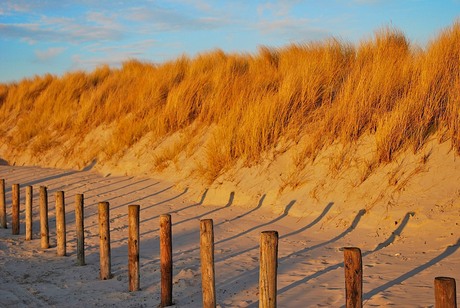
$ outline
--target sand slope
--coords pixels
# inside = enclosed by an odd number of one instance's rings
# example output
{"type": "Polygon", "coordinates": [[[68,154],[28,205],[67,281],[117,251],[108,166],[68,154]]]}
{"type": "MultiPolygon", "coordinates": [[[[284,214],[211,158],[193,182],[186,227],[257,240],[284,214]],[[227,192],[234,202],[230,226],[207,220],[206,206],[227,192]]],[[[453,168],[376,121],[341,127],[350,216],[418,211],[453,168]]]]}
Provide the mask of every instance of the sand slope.
{"type": "Polygon", "coordinates": [[[265,230],[277,230],[280,236],[279,251],[278,300],[279,307],[340,307],[344,305],[343,260],[342,246],[357,246],[362,249],[364,268],[364,296],[366,306],[430,307],[434,305],[433,280],[435,276],[451,276],[460,281],[460,235],[458,204],[433,207],[432,215],[443,219],[429,219],[424,211],[395,211],[392,228],[372,228],[374,216],[359,206],[351,210],[351,219],[338,221],[331,216],[341,205],[333,201],[321,205],[304,217],[298,218],[287,215],[293,204],[285,206],[285,211],[275,214],[264,207],[264,196],[246,208],[231,206],[236,194],[228,194],[213,206],[201,205],[208,198],[205,191],[198,202],[189,201],[190,190],[175,187],[168,182],[139,177],[111,176],[103,177],[92,171],[79,171],[22,167],[0,166],[0,178],[6,178],[8,211],[11,203],[11,184],[34,185],[34,241],[24,241],[24,206],[21,212],[21,236],[11,236],[11,229],[0,229],[0,283],[1,305],[5,307],[80,307],[84,306],[149,307],[159,305],[159,248],[158,227],[160,214],[171,213],[173,222],[174,298],[177,307],[201,307],[199,248],[199,220],[205,218],[214,219],[217,300],[220,307],[257,307],[258,285],[259,233],[265,230]],[[68,257],[57,257],[55,248],[40,250],[38,214],[38,188],[41,184],[49,188],[51,241],[55,243],[54,191],[65,190],[67,215],[68,257]],[[127,256],[127,209],[129,204],[141,204],[141,291],[128,293],[127,256]],[[97,205],[98,201],[109,201],[111,211],[112,261],[113,280],[103,281],[98,280],[99,263],[98,244],[97,205]],[[87,265],[83,267],[76,266],[76,248],[73,207],[75,193],[85,194],[86,251],[87,265]]]}

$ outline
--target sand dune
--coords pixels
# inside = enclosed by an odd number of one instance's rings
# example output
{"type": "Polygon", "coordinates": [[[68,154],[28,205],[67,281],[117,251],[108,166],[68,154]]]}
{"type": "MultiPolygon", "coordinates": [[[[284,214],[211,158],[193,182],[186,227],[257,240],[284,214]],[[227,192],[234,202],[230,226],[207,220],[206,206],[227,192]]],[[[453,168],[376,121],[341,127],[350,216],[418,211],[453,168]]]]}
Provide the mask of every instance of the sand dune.
{"type": "Polygon", "coordinates": [[[393,211],[391,223],[383,225],[371,211],[357,205],[348,209],[346,217],[338,215],[341,204],[335,200],[319,205],[301,218],[288,215],[294,204],[287,204],[280,213],[274,213],[265,207],[265,195],[244,207],[231,206],[237,193],[221,194],[220,202],[206,206],[207,192],[201,192],[201,196],[162,180],[123,176],[102,176],[91,170],[80,171],[8,166],[1,165],[0,178],[6,179],[8,212],[11,204],[11,184],[34,185],[34,240],[24,241],[24,206],[21,212],[21,234],[13,236],[10,229],[0,229],[0,283],[1,305],[5,307],[79,307],[86,306],[145,307],[158,305],[160,293],[159,245],[158,230],[160,214],[171,213],[173,224],[173,242],[174,276],[173,297],[176,307],[200,307],[202,303],[199,249],[199,220],[205,218],[214,219],[217,302],[220,307],[257,307],[258,301],[259,232],[266,230],[277,230],[279,234],[278,307],[340,307],[344,305],[344,276],[342,247],[357,246],[362,249],[364,268],[364,298],[366,306],[430,307],[434,305],[433,279],[437,276],[451,276],[460,282],[460,236],[458,199],[431,207],[393,211]],[[129,204],[141,204],[140,283],[141,291],[128,293],[127,250],[127,213],[129,204]],[[110,202],[113,278],[106,281],[99,280],[99,267],[97,205],[101,200],[110,202]],[[65,190],[66,201],[68,257],[56,257],[55,238],[54,191],[65,190]],[[77,192],[85,194],[85,208],[86,266],[76,266],[76,246],[74,220],[74,196],[77,192]],[[38,186],[48,186],[49,193],[51,240],[53,247],[45,250],[40,249],[38,213],[38,186]]]}

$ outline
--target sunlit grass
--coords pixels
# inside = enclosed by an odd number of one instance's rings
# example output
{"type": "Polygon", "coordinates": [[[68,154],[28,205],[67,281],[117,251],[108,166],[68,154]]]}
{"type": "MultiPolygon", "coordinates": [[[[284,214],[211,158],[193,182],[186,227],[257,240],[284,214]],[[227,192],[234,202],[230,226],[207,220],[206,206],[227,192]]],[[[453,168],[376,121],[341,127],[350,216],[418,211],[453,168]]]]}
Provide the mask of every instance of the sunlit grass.
{"type": "MultiPolygon", "coordinates": [[[[334,39],[276,48],[261,47],[256,54],[229,54],[216,50],[190,58],[186,56],[161,64],[142,63],[135,60],[127,61],[119,69],[102,66],[91,72],[70,72],[60,77],[50,75],[38,76],[15,83],[0,85],[0,124],[1,140],[14,149],[30,148],[36,155],[67,142],[79,142],[94,129],[103,125],[110,126],[110,143],[92,144],[91,152],[104,151],[108,159],[120,155],[150,132],[153,140],[159,140],[192,126],[197,134],[188,136],[190,143],[206,147],[204,159],[196,164],[197,173],[210,183],[242,159],[248,165],[259,163],[263,153],[274,150],[281,140],[304,143],[296,153],[294,161],[296,171],[303,168],[308,160],[313,161],[321,149],[338,141],[344,145],[356,141],[366,134],[375,136],[377,152],[362,171],[362,181],[369,177],[377,164],[391,162],[397,153],[408,148],[418,151],[429,137],[436,133],[451,141],[453,148],[460,154],[460,23],[456,22],[442,32],[424,49],[412,45],[400,31],[388,28],[377,31],[373,37],[354,45],[334,39]],[[211,133],[204,143],[197,142],[207,131],[211,133]]],[[[186,147],[183,142],[155,155],[155,168],[162,169],[171,158],[177,160],[179,149],[193,151],[196,147],[186,147]]],[[[330,172],[337,174],[348,159],[340,152],[331,162],[330,172]]],[[[157,143],[151,142],[153,152],[157,143]]]]}

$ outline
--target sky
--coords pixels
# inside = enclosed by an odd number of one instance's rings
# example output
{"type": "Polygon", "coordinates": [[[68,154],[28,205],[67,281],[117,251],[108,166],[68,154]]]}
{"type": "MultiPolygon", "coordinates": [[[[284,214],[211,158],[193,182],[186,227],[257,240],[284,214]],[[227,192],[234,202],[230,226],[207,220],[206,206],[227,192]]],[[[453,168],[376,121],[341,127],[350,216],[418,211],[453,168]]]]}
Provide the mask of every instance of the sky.
{"type": "Polygon", "coordinates": [[[184,54],[193,57],[198,54],[217,49],[227,52],[256,53],[259,46],[280,47],[295,43],[301,44],[333,37],[348,42],[355,43],[372,38],[374,31],[386,27],[392,27],[402,31],[411,42],[423,47],[443,29],[451,25],[460,18],[460,0],[303,0],[267,1],[245,0],[224,1],[218,0],[142,0],[136,1],[102,0],[0,0],[0,83],[7,83],[47,73],[61,75],[69,71],[81,70],[90,71],[103,64],[117,67],[124,61],[134,59],[155,63],[161,63],[178,57],[184,54]]]}

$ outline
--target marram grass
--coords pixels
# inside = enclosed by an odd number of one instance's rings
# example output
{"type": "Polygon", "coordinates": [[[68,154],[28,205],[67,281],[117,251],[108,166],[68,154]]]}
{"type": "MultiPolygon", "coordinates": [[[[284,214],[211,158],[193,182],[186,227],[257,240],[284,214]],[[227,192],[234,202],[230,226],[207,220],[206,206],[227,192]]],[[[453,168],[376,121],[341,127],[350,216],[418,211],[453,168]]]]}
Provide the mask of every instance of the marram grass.
{"type": "MultiPolygon", "coordinates": [[[[453,148],[460,154],[460,22],[456,22],[443,31],[423,49],[412,45],[401,32],[388,28],[377,31],[373,37],[354,45],[334,39],[277,48],[261,47],[257,54],[228,54],[218,50],[201,54],[193,58],[183,56],[173,61],[155,65],[132,60],[124,63],[119,69],[102,66],[91,72],[70,72],[60,77],[50,75],[38,76],[13,83],[0,85],[0,129],[2,142],[10,148],[18,150],[28,148],[38,155],[43,152],[68,142],[79,142],[90,132],[103,125],[113,127],[111,141],[105,151],[107,158],[119,155],[148,134],[158,141],[181,130],[193,127],[192,132],[202,132],[211,127],[213,132],[206,137],[206,159],[198,164],[203,176],[212,181],[224,170],[232,167],[239,160],[251,164],[258,163],[263,154],[276,148],[281,141],[305,142],[304,151],[295,158],[300,167],[303,160],[313,159],[322,148],[335,142],[350,143],[367,134],[375,136],[377,147],[374,160],[380,163],[391,162],[397,152],[410,148],[417,152],[430,135],[436,134],[450,140],[453,148]]],[[[174,146],[175,151],[194,151],[182,142],[174,146]]],[[[203,134],[190,134],[186,137],[191,143],[200,144],[193,138],[201,138],[203,134]]],[[[157,157],[161,161],[178,155],[170,151],[157,157]]]]}

